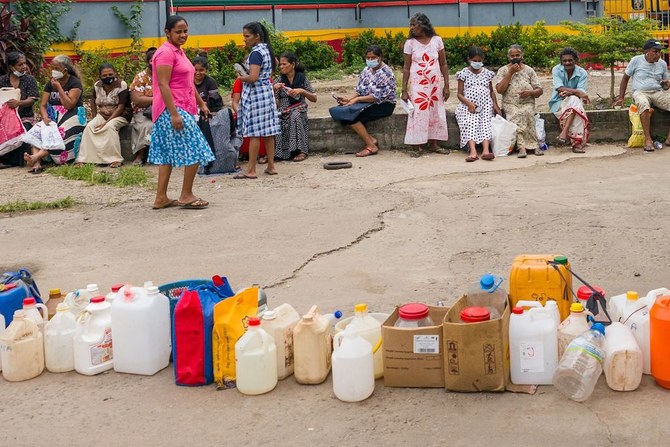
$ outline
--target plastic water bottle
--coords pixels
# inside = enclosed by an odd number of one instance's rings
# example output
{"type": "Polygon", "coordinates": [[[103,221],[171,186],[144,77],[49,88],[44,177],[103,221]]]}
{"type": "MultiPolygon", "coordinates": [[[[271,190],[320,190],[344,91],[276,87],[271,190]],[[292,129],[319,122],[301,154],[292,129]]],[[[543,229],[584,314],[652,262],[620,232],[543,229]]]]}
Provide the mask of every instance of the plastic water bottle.
{"type": "Polygon", "coordinates": [[[331,334],[335,334],[335,326],[342,317],[343,315],[342,311],[338,310],[337,310],[332,313],[330,313],[323,316],[328,319],[331,329],[331,334]]]}
{"type": "Polygon", "coordinates": [[[489,309],[490,315],[490,319],[494,319],[499,318],[504,308],[508,297],[507,292],[501,285],[504,279],[490,274],[484,274],[477,283],[472,284],[468,289],[467,298],[470,306],[481,307],[485,307],[489,309]]]}
{"type": "Polygon", "coordinates": [[[574,339],[568,346],[553,376],[553,385],[563,394],[572,400],[582,402],[590,397],[601,374],[605,353],[605,328],[601,323],[595,323],[589,331],[574,339]]]}

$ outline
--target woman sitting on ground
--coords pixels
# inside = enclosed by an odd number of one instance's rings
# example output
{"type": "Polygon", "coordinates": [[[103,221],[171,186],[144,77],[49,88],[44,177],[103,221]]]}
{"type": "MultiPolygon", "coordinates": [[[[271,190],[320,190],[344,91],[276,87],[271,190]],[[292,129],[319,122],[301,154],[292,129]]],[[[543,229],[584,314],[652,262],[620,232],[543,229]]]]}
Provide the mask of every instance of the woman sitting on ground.
{"type": "MultiPolygon", "coordinates": [[[[8,74],[0,76],[0,88],[14,88],[20,90],[20,99],[11,99],[5,103],[11,109],[18,109],[18,114],[26,130],[29,130],[34,124],[34,115],[33,106],[39,96],[39,90],[37,82],[34,77],[27,73],[28,69],[25,56],[19,52],[11,52],[7,54],[8,74]]],[[[30,146],[25,143],[7,154],[0,157],[0,169],[13,166],[22,166],[24,162],[24,154],[30,151],[30,146]]]]}
{"type": "Polygon", "coordinates": [[[43,170],[41,164],[46,157],[50,157],[55,164],[64,164],[74,161],[80,148],[81,138],[86,122],[86,113],[82,103],[83,86],[78,73],[69,57],[62,55],[58,55],[51,61],[51,78],[46,84],[41,98],[40,109],[43,125],[48,125],[52,121],[56,123],[63,136],[66,150],[44,150],[38,142],[33,143],[32,155],[25,154],[24,159],[31,168],[30,173],[38,173],[43,170]]]}
{"type": "Polygon", "coordinates": [[[550,111],[559,119],[561,131],[557,143],[565,145],[569,141],[574,153],[585,153],[584,148],[589,138],[589,121],[582,104],[587,104],[591,101],[586,93],[588,78],[587,71],[576,65],[579,56],[574,49],[567,47],[560,52],[560,63],[552,68],[553,86],[554,93],[549,102],[550,111]]]}
{"type": "Polygon", "coordinates": [[[517,125],[517,146],[519,158],[526,158],[528,150],[533,150],[536,155],[543,155],[543,151],[539,150],[535,127],[535,99],[541,96],[543,92],[536,73],[532,68],[523,63],[523,48],[519,45],[511,45],[508,51],[508,57],[509,63],[499,69],[496,76],[498,80],[495,86],[498,93],[502,95],[502,109],[507,120],[517,125]]]}
{"type": "Polygon", "coordinates": [[[294,162],[304,161],[308,156],[309,151],[307,106],[306,99],[312,102],[316,102],[317,98],[313,88],[304,73],[304,67],[298,64],[296,55],[291,52],[285,52],[280,57],[280,67],[281,75],[279,81],[273,85],[278,104],[280,114],[281,133],[276,140],[275,159],[288,160],[292,158],[294,162]]]}
{"type": "Polygon", "coordinates": [[[146,158],[148,148],[150,144],[150,137],[153,126],[151,114],[151,108],[153,101],[151,62],[154,54],[158,48],[152,47],[145,52],[145,61],[147,65],[146,69],[137,74],[134,79],[129,88],[131,101],[133,108],[133,117],[131,121],[131,135],[132,149],[134,157],[133,165],[142,165],[146,158]]]}
{"type": "Polygon", "coordinates": [[[346,125],[350,125],[365,145],[363,149],[356,154],[357,157],[365,157],[377,154],[379,150],[378,141],[368,133],[365,124],[392,114],[396,104],[396,81],[392,70],[383,61],[382,49],[377,45],[372,45],[367,48],[366,55],[366,66],[360,74],[359,82],[356,88],[356,95],[350,98],[342,97],[337,97],[338,104],[345,107],[335,107],[330,110],[332,118],[346,125]]]}
{"type": "Polygon", "coordinates": [[[112,168],[120,167],[123,162],[120,143],[119,130],[128,124],[128,114],[129,94],[126,82],[119,79],[113,65],[104,62],[99,68],[100,79],[94,84],[93,95],[91,102],[91,111],[93,118],[85,128],[79,154],[76,160],[78,164],[88,163],[101,164],[107,164],[112,168]]]}

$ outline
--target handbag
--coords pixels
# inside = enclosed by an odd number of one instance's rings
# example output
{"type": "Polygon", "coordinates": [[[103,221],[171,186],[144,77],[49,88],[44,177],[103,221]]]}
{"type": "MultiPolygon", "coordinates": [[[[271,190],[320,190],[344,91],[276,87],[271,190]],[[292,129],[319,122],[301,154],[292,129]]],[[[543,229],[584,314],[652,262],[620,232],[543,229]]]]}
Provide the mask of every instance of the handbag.
{"type": "Polygon", "coordinates": [[[362,102],[358,102],[351,105],[340,106],[336,106],[329,109],[329,112],[332,118],[336,121],[355,121],[360,114],[366,109],[375,103],[362,102]]]}
{"type": "Polygon", "coordinates": [[[145,108],[143,112],[142,111],[143,116],[148,117],[146,118],[152,119],[152,107],[148,107],[146,108],[145,108]]]}
{"type": "Polygon", "coordinates": [[[23,144],[21,136],[27,132],[18,114],[18,109],[12,109],[7,104],[3,104],[0,108],[0,156],[10,152],[19,147],[23,144]]]}

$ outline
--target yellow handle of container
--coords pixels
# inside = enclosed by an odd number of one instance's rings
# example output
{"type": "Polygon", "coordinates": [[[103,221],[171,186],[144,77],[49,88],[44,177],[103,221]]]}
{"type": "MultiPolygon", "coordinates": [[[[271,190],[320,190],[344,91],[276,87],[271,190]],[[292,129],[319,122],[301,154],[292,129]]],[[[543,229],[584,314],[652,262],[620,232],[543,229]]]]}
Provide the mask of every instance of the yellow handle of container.
{"type": "Polygon", "coordinates": [[[375,354],[379,349],[382,345],[382,339],[380,336],[380,338],[373,348],[373,354],[375,354]]]}

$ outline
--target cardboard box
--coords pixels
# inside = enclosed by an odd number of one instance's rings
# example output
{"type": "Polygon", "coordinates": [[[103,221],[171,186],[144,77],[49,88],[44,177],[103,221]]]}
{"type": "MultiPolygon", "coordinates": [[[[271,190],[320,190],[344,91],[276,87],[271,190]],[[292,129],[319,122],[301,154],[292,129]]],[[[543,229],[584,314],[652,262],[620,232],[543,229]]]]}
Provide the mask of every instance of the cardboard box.
{"type": "Polygon", "coordinates": [[[466,296],[462,296],[450,309],[445,317],[443,325],[445,386],[447,390],[466,392],[495,391],[503,392],[509,379],[509,329],[510,307],[508,302],[501,317],[497,319],[479,323],[461,323],[460,316],[461,310],[468,306],[466,296]]]}
{"type": "Polygon", "coordinates": [[[442,323],[449,308],[445,307],[429,307],[429,315],[435,324],[434,326],[411,329],[393,327],[398,318],[398,307],[382,325],[384,376],[384,385],[390,387],[404,387],[437,388],[444,387],[444,365],[442,336],[443,332],[442,323]]]}

